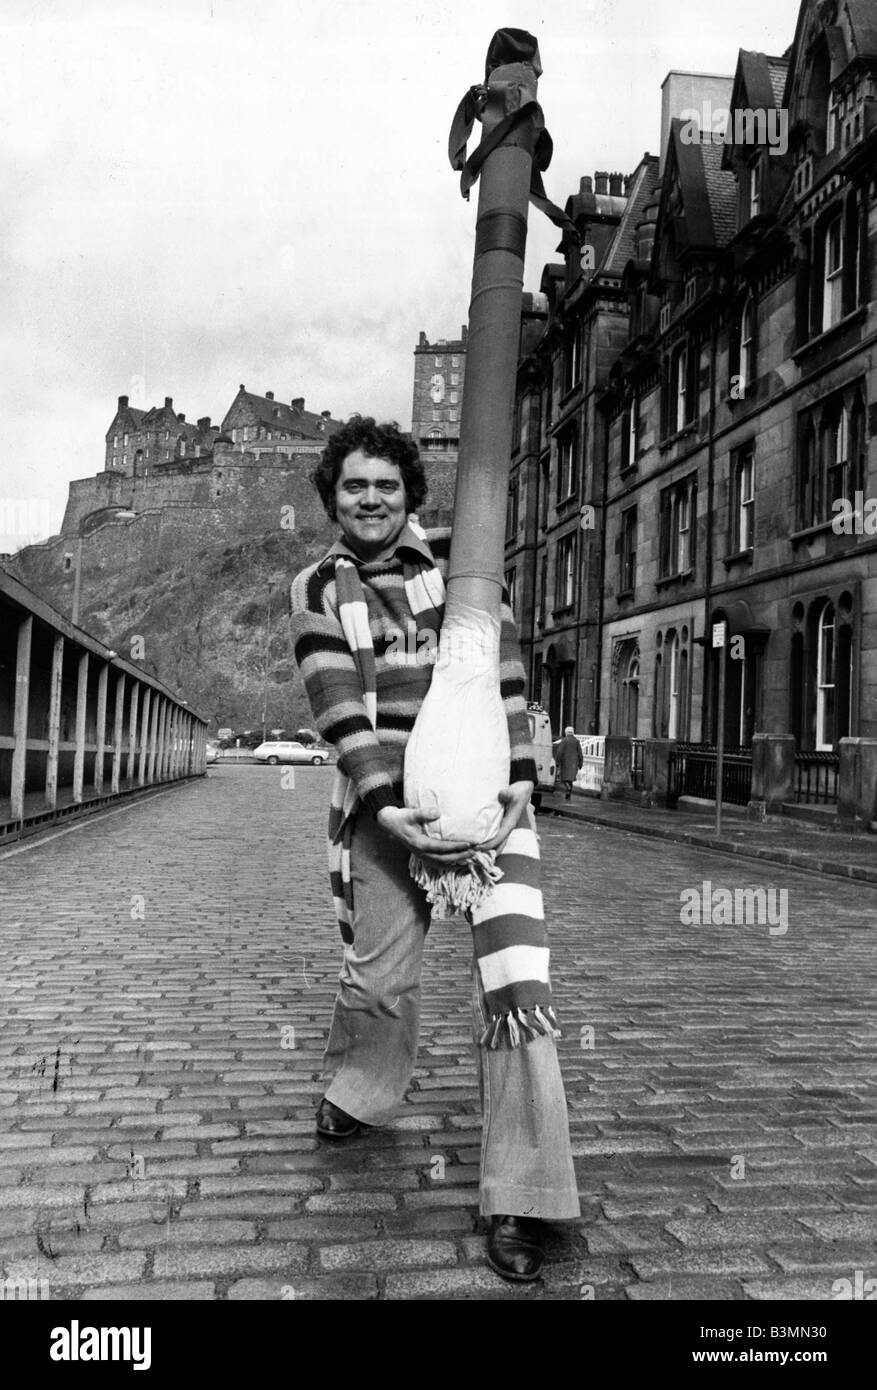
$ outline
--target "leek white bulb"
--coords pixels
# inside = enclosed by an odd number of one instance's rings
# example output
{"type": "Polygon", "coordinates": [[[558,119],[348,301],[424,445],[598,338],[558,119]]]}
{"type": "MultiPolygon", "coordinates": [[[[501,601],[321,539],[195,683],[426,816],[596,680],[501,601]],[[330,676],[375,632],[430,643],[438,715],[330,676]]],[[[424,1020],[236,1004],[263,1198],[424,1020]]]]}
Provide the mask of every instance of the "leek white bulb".
{"type": "Polygon", "coordinates": [[[500,621],[449,596],[444,616],[437,658],[430,688],[422,705],[405,751],[404,796],[407,806],[439,813],[439,819],[423,826],[428,835],[445,839],[461,839],[478,844],[492,837],[499,828],[504,809],[497,796],[508,784],[510,749],[507,720],[500,692],[499,664],[500,621]]]}

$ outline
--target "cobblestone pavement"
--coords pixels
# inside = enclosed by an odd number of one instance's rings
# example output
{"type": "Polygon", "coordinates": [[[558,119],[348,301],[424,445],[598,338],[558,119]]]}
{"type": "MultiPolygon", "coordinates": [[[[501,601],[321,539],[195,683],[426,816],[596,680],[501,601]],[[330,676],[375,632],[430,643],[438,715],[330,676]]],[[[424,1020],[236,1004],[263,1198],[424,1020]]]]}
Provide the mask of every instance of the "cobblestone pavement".
{"type": "Polygon", "coordinates": [[[213,767],[205,778],[0,855],[2,1032],[0,1059],[0,1262],[4,1277],[46,1279],[52,1296],[213,1299],[462,1297],[537,1299],[831,1298],[835,1279],[877,1276],[877,985],[874,968],[877,890],[571,821],[541,816],[556,993],[565,1027],[562,1055],[584,1214],[582,1224],[556,1227],[544,1280],[525,1289],[506,1285],[486,1267],[477,1208],[479,1113],[468,1031],[469,934],[461,922],[434,926],[427,951],[422,1048],[409,1099],[395,1124],[334,1149],[313,1138],[319,1061],[338,969],[339,943],[324,883],[323,816],[331,772],[297,768],[293,790],[283,768],[213,767]],[[680,894],[774,886],[787,891],[787,918],[743,925],[680,922],[680,894]]]}

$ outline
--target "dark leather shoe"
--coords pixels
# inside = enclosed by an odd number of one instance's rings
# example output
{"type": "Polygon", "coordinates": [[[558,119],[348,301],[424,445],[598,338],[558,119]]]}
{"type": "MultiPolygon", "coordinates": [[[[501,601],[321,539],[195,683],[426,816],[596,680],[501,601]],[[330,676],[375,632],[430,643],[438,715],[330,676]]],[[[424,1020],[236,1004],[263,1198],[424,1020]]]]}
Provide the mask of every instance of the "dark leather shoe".
{"type": "Polygon", "coordinates": [[[515,1215],[505,1216],[499,1215],[491,1217],[487,1241],[487,1260],[491,1268],[503,1278],[517,1282],[531,1282],[538,1278],[544,1262],[544,1254],[540,1221],[515,1215]]]}
{"type": "Polygon", "coordinates": [[[321,1100],[316,1117],[316,1125],[317,1133],[324,1137],[334,1139],[346,1139],[358,1133],[360,1129],[360,1122],[330,1102],[325,1097],[321,1100]]]}

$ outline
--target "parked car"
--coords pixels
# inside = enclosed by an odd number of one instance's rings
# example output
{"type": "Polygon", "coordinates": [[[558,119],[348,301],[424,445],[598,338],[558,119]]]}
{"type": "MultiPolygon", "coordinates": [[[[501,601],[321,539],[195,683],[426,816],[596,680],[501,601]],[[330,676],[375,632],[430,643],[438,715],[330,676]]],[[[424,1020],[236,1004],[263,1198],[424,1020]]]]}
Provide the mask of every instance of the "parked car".
{"type": "Polygon", "coordinates": [[[259,761],[272,765],[283,763],[300,763],[318,766],[326,763],[329,758],[328,750],[294,741],[273,740],[264,742],[254,749],[253,756],[259,761]]]}
{"type": "Polygon", "coordinates": [[[553,755],[552,730],[549,716],[540,704],[532,702],[527,705],[528,720],[534,747],[534,755],[537,767],[537,782],[531,799],[534,811],[538,812],[541,806],[542,794],[554,790],[556,765],[553,755]]]}

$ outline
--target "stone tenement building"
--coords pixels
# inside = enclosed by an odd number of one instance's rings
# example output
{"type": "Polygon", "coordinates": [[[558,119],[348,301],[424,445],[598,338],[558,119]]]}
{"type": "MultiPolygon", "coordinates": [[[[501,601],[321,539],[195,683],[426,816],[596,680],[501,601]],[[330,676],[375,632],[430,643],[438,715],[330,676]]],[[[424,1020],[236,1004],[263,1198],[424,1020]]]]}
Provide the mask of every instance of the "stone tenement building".
{"type": "MultiPolygon", "coordinates": [[[[843,737],[877,738],[877,502],[877,313],[877,14],[872,0],[803,0],[792,45],[782,57],[742,51],[725,87],[730,117],[726,141],[693,127],[690,108],[723,105],[717,80],[672,73],[665,84],[660,162],[647,155],[626,187],[627,201],[588,272],[568,243],[563,266],[545,268],[548,318],[526,342],[519,367],[517,448],[512,461],[508,568],[514,572],[533,697],[544,697],[556,726],[570,720],[578,730],[712,746],[721,720],[727,745],[750,751],[758,735],[794,749],[798,764],[835,757],[843,737]],[[723,621],[733,645],[721,710],[713,626],[723,621]]],[[[584,231],[587,210],[571,201],[569,210],[584,231]]]]}

